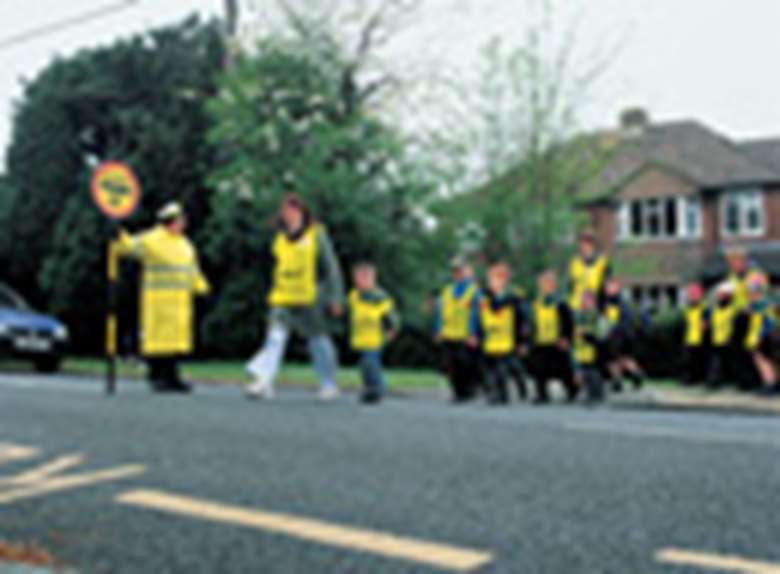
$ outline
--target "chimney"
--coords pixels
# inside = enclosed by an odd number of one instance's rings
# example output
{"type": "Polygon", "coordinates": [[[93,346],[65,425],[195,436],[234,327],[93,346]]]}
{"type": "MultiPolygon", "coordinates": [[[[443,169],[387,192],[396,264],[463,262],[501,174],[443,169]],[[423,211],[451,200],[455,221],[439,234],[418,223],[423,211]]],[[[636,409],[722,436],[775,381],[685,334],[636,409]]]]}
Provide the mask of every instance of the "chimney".
{"type": "Polygon", "coordinates": [[[620,127],[623,134],[629,137],[633,137],[640,136],[650,124],[650,119],[646,109],[639,107],[628,108],[621,112],[620,117],[620,127]]]}

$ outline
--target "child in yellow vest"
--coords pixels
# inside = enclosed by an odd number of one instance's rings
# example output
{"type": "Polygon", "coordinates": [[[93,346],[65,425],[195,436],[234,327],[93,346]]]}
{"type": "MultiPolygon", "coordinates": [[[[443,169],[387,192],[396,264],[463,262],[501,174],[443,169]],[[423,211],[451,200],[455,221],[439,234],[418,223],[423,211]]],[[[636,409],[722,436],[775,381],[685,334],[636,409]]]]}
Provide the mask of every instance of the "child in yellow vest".
{"type": "Polygon", "coordinates": [[[481,298],[479,304],[478,318],[476,322],[477,332],[472,334],[472,345],[481,347],[488,391],[488,402],[494,405],[509,403],[508,380],[513,379],[517,385],[519,398],[524,399],[527,395],[524,372],[520,359],[523,349],[525,326],[525,311],[522,300],[509,286],[511,273],[507,263],[499,262],[489,266],[487,276],[488,288],[481,298]]]}
{"type": "Polygon", "coordinates": [[[454,257],[450,263],[453,280],[440,291],[435,307],[433,333],[434,339],[441,349],[442,361],[442,370],[446,375],[451,386],[453,402],[460,403],[472,400],[476,396],[479,383],[479,353],[468,344],[470,334],[475,331],[474,321],[478,315],[477,311],[480,297],[480,288],[473,275],[473,268],[463,257],[454,257]]]}
{"type": "Polygon", "coordinates": [[[711,350],[709,363],[707,384],[711,388],[717,388],[723,383],[727,375],[733,371],[732,361],[734,357],[732,345],[734,324],[738,309],[734,300],[734,285],[726,280],[718,285],[715,292],[716,300],[710,315],[710,340],[711,350]]]}
{"type": "Polygon", "coordinates": [[[634,355],[634,348],[637,335],[636,316],[623,295],[622,284],[619,278],[613,276],[607,280],[604,289],[604,294],[600,304],[600,310],[607,324],[607,332],[605,343],[602,347],[605,362],[611,378],[613,390],[617,392],[622,391],[624,378],[630,379],[635,389],[641,389],[643,381],[643,372],[634,355]]]}
{"type": "Polygon", "coordinates": [[[558,296],[557,274],[553,271],[546,271],[538,278],[538,294],[531,311],[533,330],[532,342],[533,348],[530,361],[531,371],[537,387],[537,394],[535,404],[549,403],[548,388],[549,380],[558,379],[564,384],[568,402],[574,402],[578,393],[578,388],[575,382],[571,353],[571,348],[574,331],[573,315],[569,305],[558,296]]]}
{"type": "Polygon", "coordinates": [[[606,328],[605,324],[598,311],[596,293],[586,290],[582,295],[582,299],[575,314],[574,343],[574,359],[577,383],[586,389],[588,402],[595,403],[603,401],[605,396],[603,379],[598,355],[606,328]]]}
{"type": "Polygon", "coordinates": [[[387,342],[395,337],[401,325],[393,300],[377,285],[375,266],[369,263],[360,263],[353,268],[353,289],[348,296],[350,333],[350,341],[352,350],[360,354],[360,367],[364,388],[361,399],[365,404],[375,404],[382,400],[385,390],[385,382],[382,363],[382,352],[387,342]]]}
{"type": "Polygon", "coordinates": [[[685,351],[686,366],[685,383],[691,385],[702,384],[707,378],[707,368],[709,361],[709,346],[708,341],[711,310],[705,300],[703,286],[696,281],[688,285],[686,291],[686,302],[683,312],[684,321],[683,344],[685,351]]]}
{"type": "Polygon", "coordinates": [[[762,272],[753,272],[747,279],[748,306],[736,319],[734,330],[735,352],[742,356],[741,386],[746,387],[759,385],[759,393],[769,396],[780,394],[780,385],[778,381],[778,370],[772,356],[775,321],[775,309],[768,297],[768,280],[762,272]]]}

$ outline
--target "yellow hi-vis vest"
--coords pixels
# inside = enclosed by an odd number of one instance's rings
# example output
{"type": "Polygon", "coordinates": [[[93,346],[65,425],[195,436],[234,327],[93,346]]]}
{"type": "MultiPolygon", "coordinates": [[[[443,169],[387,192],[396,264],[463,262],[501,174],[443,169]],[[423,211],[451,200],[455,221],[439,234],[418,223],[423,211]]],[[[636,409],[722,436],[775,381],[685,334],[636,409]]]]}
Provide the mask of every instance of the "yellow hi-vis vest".
{"type": "Polygon", "coordinates": [[[579,326],[575,328],[574,355],[575,361],[580,365],[591,365],[596,362],[597,352],[596,347],[585,338],[589,331],[579,326]]]}
{"type": "Polygon", "coordinates": [[[721,347],[729,345],[733,329],[733,325],[736,312],[736,308],[733,303],[725,307],[718,305],[714,306],[711,314],[712,336],[712,343],[714,346],[721,347]]]}
{"type": "Polygon", "coordinates": [[[477,288],[476,284],[471,284],[459,298],[455,297],[454,292],[454,286],[447,286],[442,292],[440,300],[442,325],[441,330],[441,336],[445,341],[460,342],[466,341],[469,336],[469,328],[472,305],[477,292],[477,288]]]}
{"type": "Polygon", "coordinates": [[[544,346],[556,344],[560,337],[560,332],[558,308],[557,301],[550,305],[546,305],[542,299],[537,299],[534,303],[534,330],[535,328],[534,340],[535,344],[544,346]]]}
{"type": "Polygon", "coordinates": [[[586,291],[590,291],[596,294],[601,291],[604,281],[605,276],[609,263],[607,256],[603,254],[599,256],[588,266],[581,256],[575,256],[572,260],[569,267],[569,279],[571,287],[571,291],[569,304],[573,311],[580,310],[582,298],[586,291]]]}
{"type": "Polygon", "coordinates": [[[757,349],[761,341],[761,337],[763,329],[764,319],[764,313],[760,312],[753,312],[749,314],[748,321],[748,330],[745,338],[744,345],[745,349],[753,351],[757,349]]]}
{"type": "Polygon", "coordinates": [[[733,285],[734,291],[732,298],[733,304],[737,311],[745,309],[749,306],[749,297],[747,281],[750,274],[746,272],[743,277],[741,277],[735,273],[731,273],[728,278],[728,281],[733,285]]]}
{"type": "Polygon", "coordinates": [[[606,321],[609,327],[617,326],[620,322],[621,316],[621,308],[619,304],[614,303],[610,303],[605,306],[605,310],[604,310],[606,321]]]}
{"type": "Polygon", "coordinates": [[[141,296],[141,353],[146,356],[178,355],[192,353],[194,315],[192,295],[208,293],[209,284],[201,272],[193,246],[185,236],[172,233],[160,225],[149,231],[133,236],[124,233],[119,237],[117,250],[119,255],[135,257],[141,262],[143,269],[141,296]]]}
{"type": "Polygon", "coordinates": [[[498,309],[494,310],[489,300],[487,298],[481,302],[480,311],[480,323],[484,335],[483,342],[483,351],[488,355],[494,356],[511,354],[516,347],[515,334],[516,319],[515,314],[515,308],[513,304],[506,305],[498,309]]]}
{"type": "Polygon", "coordinates": [[[702,345],[704,341],[704,333],[705,327],[704,320],[704,316],[706,308],[705,304],[699,303],[699,304],[687,306],[684,311],[685,319],[685,335],[684,342],[686,346],[695,347],[702,345]]]}
{"type": "Polygon", "coordinates": [[[268,301],[272,307],[305,307],[314,305],[318,297],[317,274],[318,246],[318,235],[320,228],[316,225],[311,225],[297,241],[289,239],[285,233],[281,232],[277,233],[272,245],[272,253],[275,259],[275,266],[273,271],[272,286],[268,301]]]}
{"type": "Polygon", "coordinates": [[[744,349],[752,351],[756,350],[760,345],[764,331],[765,321],[771,327],[774,322],[775,311],[774,306],[770,305],[765,308],[760,310],[751,309],[748,313],[748,327],[744,342],[744,349]]]}
{"type": "Polygon", "coordinates": [[[385,336],[383,324],[383,320],[392,310],[394,305],[392,300],[388,297],[375,301],[365,301],[358,290],[353,290],[350,294],[348,299],[350,312],[351,335],[350,340],[352,349],[358,351],[375,351],[381,349],[385,342],[385,336]]]}

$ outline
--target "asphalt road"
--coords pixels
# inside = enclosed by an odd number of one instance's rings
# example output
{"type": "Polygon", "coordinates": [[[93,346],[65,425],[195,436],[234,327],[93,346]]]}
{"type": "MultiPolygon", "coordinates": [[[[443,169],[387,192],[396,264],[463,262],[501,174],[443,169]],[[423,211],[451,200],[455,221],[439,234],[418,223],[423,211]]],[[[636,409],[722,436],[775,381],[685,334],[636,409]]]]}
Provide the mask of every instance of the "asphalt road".
{"type": "Polygon", "coordinates": [[[392,399],[378,408],[361,407],[349,396],[329,405],[302,391],[283,392],[274,403],[250,403],[233,388],[200,388],[193,397],[152,396],[140,385],[124,385],[117,396],[108,400],[94,381],[0,374],[0,539],[11,542],[36,542],[82,573],[392,573],[457,571],[529,573],[568,573],[741,572],[770,574],[780,572],[780,418],[632,411],[559,406],[494,408],[478,405],[455,407],[435,397],[392,399]]]}

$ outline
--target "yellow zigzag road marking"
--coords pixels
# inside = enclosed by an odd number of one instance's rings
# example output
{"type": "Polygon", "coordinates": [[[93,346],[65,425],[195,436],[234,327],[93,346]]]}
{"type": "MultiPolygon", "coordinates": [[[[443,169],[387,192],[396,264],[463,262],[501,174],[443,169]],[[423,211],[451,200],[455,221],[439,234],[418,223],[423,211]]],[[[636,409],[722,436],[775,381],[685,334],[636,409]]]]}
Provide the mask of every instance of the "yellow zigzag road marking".
{"type": "Polygon", "coordinates": [[[231,524],[282,534],[317,543],[394,558],[454,571],[465,572],[479,568],[492,560],[491,553],[422,541],[374,531],[342,526],[317,520],[288,515],[219,504],[151,490],[136,490],[119,495],[116,500],[120,503],[190,517],[198,518],[215,522],[231,524]]]}
{"type": "Polygon", "coordinates": [[[63,471],[83,463],[84,459],[83,455],[78,454],[60,457],[48,463],[33,469],[10,477],[0,477],[0,486],[7,485],[17,486],[18,485],[31,484],[45,480],[52,475],[63,471]]]}
{"type": "MultiPolygon", "coordinates": [[[[78,488],[98,483],[122,479],[142,474],[146,469],[141,465],[127,465],[96,471],[65,475],[59,474],[84,463],[85,457],[81,454],[70,454],[55,459],[39,466],[12,476],[0,476],[0,505],[6,505],[21,500],[45,495],[56,492],[78,488]]],[[[0,443],[0,464],[33,458],[39,454],[39,449],[7,443],[0,443]]]]}
{"type": "Polygon", "coordinates": [[[32,458],[38,455],[39,450],[35,448],[22,446],[8,443],[0,443],[0,464],[32,458]]]}
{"type": "Polygon", "coordinates": [[[780,564],[776,564],[746,559],[736,556],[722,555],[672,548],[656,552],[656,560],[662,563],[679,566],[691,566],[706,569],[745,574],[780,574],[780,564]]]}
{"type": "Polygon", "coordinates": [[[0,505],[9,504],[21,500],[73,489],[98,483],[118,480],[142,474],[146,468],[141,465],[126,465],[93,472],[76,474],[44,479],[38,482],[30,483],[20,487],[4,491],[0,489],[0,505]]]}

